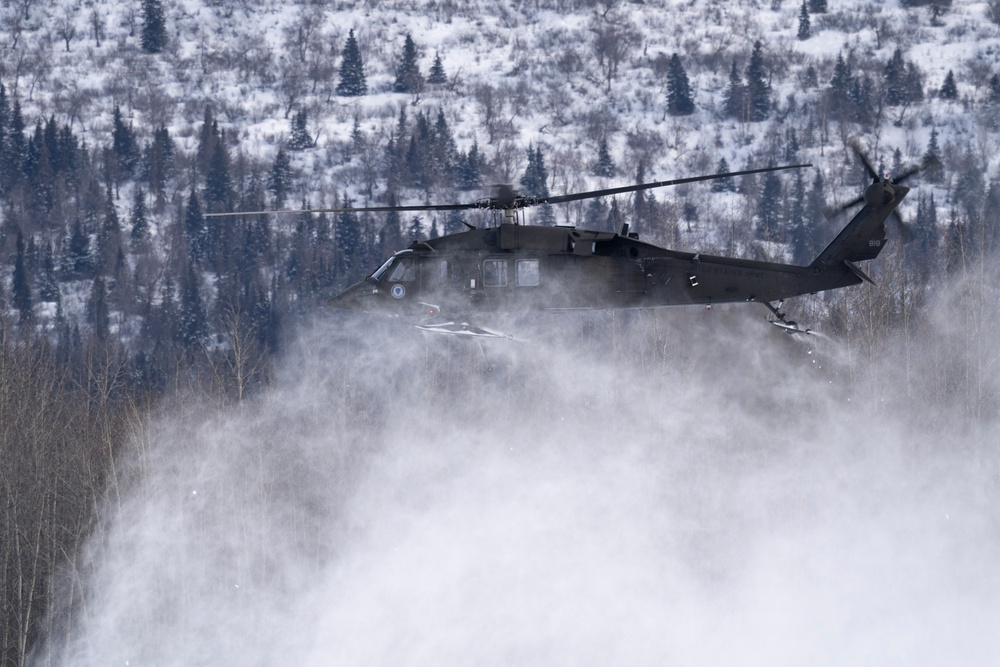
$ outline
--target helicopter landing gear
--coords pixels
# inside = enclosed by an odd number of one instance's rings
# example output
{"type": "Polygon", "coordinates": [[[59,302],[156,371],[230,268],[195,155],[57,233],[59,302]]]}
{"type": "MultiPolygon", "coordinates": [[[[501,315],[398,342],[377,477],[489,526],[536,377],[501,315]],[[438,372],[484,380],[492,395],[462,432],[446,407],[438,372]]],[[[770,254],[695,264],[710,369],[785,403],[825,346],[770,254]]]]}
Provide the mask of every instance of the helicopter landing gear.
{"type": "Polygon", "coordinates": [[[777,301],[777,305],[773,305],[769,302],[761,301],[772,313],[775,319],[768,319],[769,322],[789,334],[810,334],[813,332],[809,328],[804,329],[800,328],[797,322],[787,319],[786,314],[781,310],[784,300],[777,301]]]}

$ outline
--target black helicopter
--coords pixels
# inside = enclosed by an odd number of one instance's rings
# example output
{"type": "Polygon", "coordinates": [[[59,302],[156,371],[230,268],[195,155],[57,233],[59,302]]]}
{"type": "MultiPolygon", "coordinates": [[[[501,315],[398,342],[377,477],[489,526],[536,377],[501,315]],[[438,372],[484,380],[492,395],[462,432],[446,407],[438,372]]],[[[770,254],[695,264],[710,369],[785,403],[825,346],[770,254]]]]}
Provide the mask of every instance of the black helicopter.
{"type": "Polygon", "coordinates": [[[478,323],[498,313],[572,309],[623,309],[737,302],[760,302],[773,312],[772,323],[790,333],[810,333],[785,317],[780,305],[785,298],[871,282],[857,263],[875,258],[886,244],[886,221],[910,189],[877,174],[859,153],[873,180],[860,198],[846,206],[864,201],[864,206],[809,266],[801,266],[671,250],[642,241],[624,224],[617,233],[585,230],[566,226],[551,227],[520,224],[522,209],[669,186],[813,166],[806,163],[700,176],[549,197],[526,197],[505,186],[493,197],[463,204],[316,209],[316,212],[357,212],[491,210],[503,215],[493,226],[469,230],[417,242],[394,254],[366,278],[328,301],[333,307],[405,317],[420,329],[447,334],[489,337],[507,337],[478,323]]]}

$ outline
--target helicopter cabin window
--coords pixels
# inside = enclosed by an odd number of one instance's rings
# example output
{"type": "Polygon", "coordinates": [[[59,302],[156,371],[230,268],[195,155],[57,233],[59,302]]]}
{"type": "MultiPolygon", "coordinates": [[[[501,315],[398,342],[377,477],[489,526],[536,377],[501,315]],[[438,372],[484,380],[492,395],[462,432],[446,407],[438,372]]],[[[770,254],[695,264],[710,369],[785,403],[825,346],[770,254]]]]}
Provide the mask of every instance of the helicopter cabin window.
{"type": "Polygon", "coordinates": [[[507,261],[502,259],[486,259],[483,263],[483,282],[484,286],[507,286],[507,261]]]}
{"type": "Polygon", "coordinates": [[[388,282],[410,282],[415,280],[416,276],[416,268],[414,259],[410,258],[401,258],[391,271],[388,278],[388,282]]]}
{"type": "Polygon", "coordinates": [[[522,287],[535,286],[539,285],[539,259],[523,259],[516,262],[515,284],[522,287]]]}

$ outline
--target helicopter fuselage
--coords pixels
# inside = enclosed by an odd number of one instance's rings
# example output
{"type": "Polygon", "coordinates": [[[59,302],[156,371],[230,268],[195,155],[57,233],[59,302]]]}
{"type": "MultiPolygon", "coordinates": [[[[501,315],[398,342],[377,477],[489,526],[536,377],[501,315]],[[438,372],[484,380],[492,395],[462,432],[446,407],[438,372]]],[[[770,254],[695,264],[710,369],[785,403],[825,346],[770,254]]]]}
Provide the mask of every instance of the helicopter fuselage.
{"type": "Polygon", "coordinates": [[[847,266],[830,272],[792,265],[675,251],[641,241],[635,235],[583,230],[575,228],[503,224],[496,227],[466,231],[412,244],[409,248],[396,253],[375,272],[331,301],[331,305],[359,310],[428,317],[442,312],[468,314],[570,309],[648,308],[662,306],[774,300],[862,282],[847,266]]]}

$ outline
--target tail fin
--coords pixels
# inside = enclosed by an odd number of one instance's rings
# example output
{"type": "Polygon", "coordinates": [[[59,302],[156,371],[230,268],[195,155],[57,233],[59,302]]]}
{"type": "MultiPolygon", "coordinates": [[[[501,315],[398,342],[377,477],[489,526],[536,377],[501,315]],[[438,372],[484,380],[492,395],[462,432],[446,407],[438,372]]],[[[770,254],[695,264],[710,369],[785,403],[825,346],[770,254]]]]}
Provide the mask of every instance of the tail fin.
{"type": "MultiPolygon", "coordinates": [[[[876,258],[886,244],[886,221],[908,192],[909,188],[884,181],[877,181],[867,188],[864,195],[865,205],[838,235],[819,255],[810,267],[819,271],[839,265],[846,264],[852,273],[858,274],[860,271],[854,263],[876,258]]],[[[867,279],[861,272],[858,276],[867,279]]]]}

